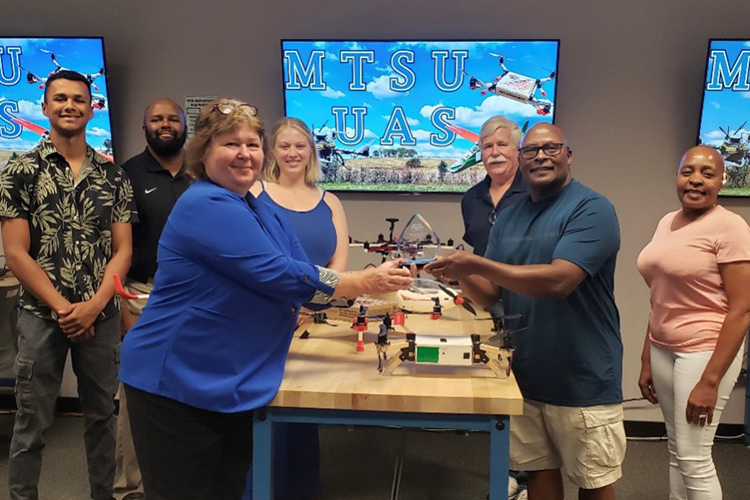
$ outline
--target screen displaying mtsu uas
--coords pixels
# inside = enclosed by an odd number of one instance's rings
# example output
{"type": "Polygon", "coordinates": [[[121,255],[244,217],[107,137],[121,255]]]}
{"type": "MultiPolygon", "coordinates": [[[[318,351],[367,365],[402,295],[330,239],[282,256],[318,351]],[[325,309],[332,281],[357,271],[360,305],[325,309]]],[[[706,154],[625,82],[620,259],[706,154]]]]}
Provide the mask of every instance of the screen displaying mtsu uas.
{"type": "Polygon", "coordinates": [[[750,39],[711,39],[709,43],[704,84],[703,102],[698,137],[698,143],[712,146],[720,152],[725,161],[726,183],[719,195],[740,196],[750,196],[750,151],[748,135],[750,134],[750,50],[750,39]]]}
{"type": "Polygon", "coordinates": [[[539,122],[553,122],[555,115],[559,40],[442,41],[352,40],[282,40],[285,115],[302,119],[312,131],[323,173],[321,186],[328,190],[399,192],[462,192],[485,177],[477,143],[482,122],[495,115],[503,115],[515,121],[524,130],[539,122]]]}
{"type": "Polygon", "coordinates": [[[103,43],[101,38],[0,38],[0,170],[11,156],[31,149],[48,134],[49,121],[42,111],[45,83],[50,76],[61,70],[72,70],[82,74],[91,84],[92,104],[95,111],[87,126],[87,142],[96,150],[111,159],[113,151],[103,43]]]}

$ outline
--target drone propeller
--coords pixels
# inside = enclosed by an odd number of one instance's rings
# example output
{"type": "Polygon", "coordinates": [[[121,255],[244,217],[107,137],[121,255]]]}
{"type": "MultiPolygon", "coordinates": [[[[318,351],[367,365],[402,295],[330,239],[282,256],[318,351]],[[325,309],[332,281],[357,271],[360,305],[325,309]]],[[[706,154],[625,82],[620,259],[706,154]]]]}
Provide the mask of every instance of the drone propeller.
{"type": "Polygon", "coordinates": [[[510,61],[515,61],[515,59],[509,58],[497,53],[489,52],[489,55],[493,57],[495,57],[501,60],[501,62],[505,60],[510,61]]]}
{"type": "Polygon", "coordinates": [[[526,331],[528,328],[524,326],[520,328],[509,328],[507,324],[509,320],[519,320],[523,316],[520,314],[515,314],[511,315],[506,315],[492,318],[495,323],[494,331],[498,332],[496,334],[486,340],[484,343],[498,347],[507,348],[512,346],[512,335],[526,331]]]}
{"type": "Polygon", "coordinates": [[[462,295],[458,294],[450,288],[445,286],[437,281],[440,290],[441,290],[451,297],[456,305],[459,305],[475,316],[477,315],[476,311],[473,307],[462,295]]]}
{"type": "Polygon", "coordinates": [[[741,131],[747,122],[748,121],[746,121],[741,124],[739,128],[735,131],[733,135],[736,134],[741,131]]]}

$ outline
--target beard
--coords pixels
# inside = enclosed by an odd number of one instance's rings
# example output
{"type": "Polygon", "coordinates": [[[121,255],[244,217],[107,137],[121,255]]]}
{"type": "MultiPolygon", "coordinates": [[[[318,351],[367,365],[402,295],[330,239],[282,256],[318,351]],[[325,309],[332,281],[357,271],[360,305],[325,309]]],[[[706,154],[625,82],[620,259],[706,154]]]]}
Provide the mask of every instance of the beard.
{"type": "Polygon", "coordinates": [[[159,137],[159,130],[155,133],[149,132],[146,133],[146,137],[147,143],[157,155],[167,157],[172,157],[178,154],[182,149],[187,137],[187,128],[170,139],[164,140],[159,137]]]}

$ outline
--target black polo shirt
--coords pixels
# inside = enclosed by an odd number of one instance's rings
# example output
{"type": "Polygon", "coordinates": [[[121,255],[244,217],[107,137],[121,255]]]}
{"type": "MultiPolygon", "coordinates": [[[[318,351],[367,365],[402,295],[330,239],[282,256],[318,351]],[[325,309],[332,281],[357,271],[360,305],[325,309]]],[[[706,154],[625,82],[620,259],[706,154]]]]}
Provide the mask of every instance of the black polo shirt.
{"type": "Polygon", "coordinates": [[[484,180],[471,187],[463,196],[461,204],[462,214],[465,230],[463,238],[465,242],[472,246],[475,254],[484,256],[488,242],[489,234],[491,227],[490,216],[493,212],[497,214],[507,207],[516,203],[529,193],[528,187],[522,177],[519,168],[513,181],[496,206],[493,204],[490,193],[491,178],[487,175],[484,180]]]}
{"type": "Polygon", "coordinates": [[[139,215],[139,221],[133,224],[133,253],[132,262],[128,277],[134,280],[145,283],[154,276],[157,268],[157,254],[158,242],[169,215],[176,201],[189,185],[189,180],[184,174],[184,167],[173,177],[168,170],[164,169],[147,149],[142,153],[133,157],[122,166],[131,182],[139,215]]]}

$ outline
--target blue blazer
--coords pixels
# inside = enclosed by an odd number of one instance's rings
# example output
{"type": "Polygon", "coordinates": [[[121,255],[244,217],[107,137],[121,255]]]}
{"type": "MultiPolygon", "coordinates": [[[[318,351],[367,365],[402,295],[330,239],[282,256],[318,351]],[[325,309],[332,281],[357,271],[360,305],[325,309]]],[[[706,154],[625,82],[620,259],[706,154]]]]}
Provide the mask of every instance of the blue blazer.
{"type": "Polygon", "coordinates": [[[318,269],[310,263],[288,223],[268,205],[257,202],[252,195],[241,196],[206,180],[195,183],[179,198],[167,222],[159,243],[158,266],[153,291],[141,317],[127,335],[123,343],[120,380],[135,388],[204,409],[229,413],[249,410],[265,405],[275,396],[282,378],[286,357],[301,305],[319,291],[330,296],[334,289],[320,280],[318,269]]]}

